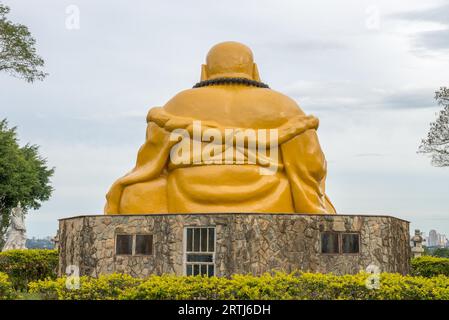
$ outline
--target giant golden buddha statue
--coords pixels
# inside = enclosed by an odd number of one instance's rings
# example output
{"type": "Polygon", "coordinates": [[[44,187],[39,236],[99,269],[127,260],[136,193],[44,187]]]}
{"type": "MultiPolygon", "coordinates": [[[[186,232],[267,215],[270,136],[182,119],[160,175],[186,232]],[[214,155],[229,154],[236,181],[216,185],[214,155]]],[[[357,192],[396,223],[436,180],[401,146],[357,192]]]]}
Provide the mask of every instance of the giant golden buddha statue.
{"type": "Polygon", "coordinates": [[[304,114],[295,101],[262,83],[251,50],[245,45],[235,42],[224,42],[214,46],[207,55],[206,64],[202,66],[201,81],[192,88],[178,93],[162,107],[155,107],[150,110],[147,117],[146,141],[140,149],[134,169],[114,183],[107,195],[106,214],[203,213],[225,213],[240,212],[269,213],[311,213],[334,214],[335,210],[325,193],[326,161],[317,137],[318,119],[304,114]]]}

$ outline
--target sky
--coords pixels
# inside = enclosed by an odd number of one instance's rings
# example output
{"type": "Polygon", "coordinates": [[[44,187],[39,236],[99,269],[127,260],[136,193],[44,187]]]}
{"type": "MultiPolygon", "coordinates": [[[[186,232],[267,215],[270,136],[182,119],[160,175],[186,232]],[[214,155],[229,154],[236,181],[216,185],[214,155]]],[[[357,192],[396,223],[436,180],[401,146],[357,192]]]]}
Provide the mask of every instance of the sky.
{"type": "Polygon", "coordinates": [[[253,50],[262,80],[272,88],[293,97],[305,112],[320,117],[319,139],[328,162],[327,193],[340,214],[380,214],[396,216],[411,222],[411,230],[419,228],[427,233],[431,228],[449,235],[449,168],[433,168],[427,156],[415,152],[439,109],[432,96],[440,86],[449,86],[449,1],[401,1],[325,0],[307,1],[128,1],[0,0],[11,8],[9,19],[27,25],[35,38],[38,52],[46,61],[45,70],[50,75],[42,82],[30,84],[6,74],[0,74],[0,118],[7,118],[11,126],[17,126],[21,145],[29,142],[40,145],[41,153],[56,170],[52,183],[55,190],[51,199],[38,210],[30,212],[26,221],[29,237],[54,236],[57,229],[57,219],[82,214],[102,214],[106,195],[111,183],[134,167],[137,152],[145,137],[146,115],[150,108],[164,105],[173,95],[199,82],[200,68],[210,47],[219,42],[231,40],[245,43],[253,50]]]}

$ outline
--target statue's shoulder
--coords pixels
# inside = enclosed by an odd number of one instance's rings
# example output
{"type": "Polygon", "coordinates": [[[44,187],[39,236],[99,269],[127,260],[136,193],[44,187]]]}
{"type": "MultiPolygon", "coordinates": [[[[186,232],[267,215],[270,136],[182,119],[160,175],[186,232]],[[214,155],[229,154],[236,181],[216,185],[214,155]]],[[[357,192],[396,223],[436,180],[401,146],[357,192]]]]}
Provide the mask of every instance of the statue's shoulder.
{"type": "Polygon", "coordinates": [[[199,111],[204,108],[209,108],[213,105],[218,105],[225,101],[228,96],[227,91],[216,87],[203,87],[201,88],[195,88],[184,90],[180,92],[173,97],[164,105],[164,109],[168,112],[175,115],[186,115],[186,113],[194,111],[199,111]]]}
{"type": "Polygon", "coordinates": [[[263,106],[277,113],[283,113],[294,116],[295,115],[304,115],[304,113],[296,101],[288,96],[278,91],[272,89],[264,88],[254,88],[250,92],[251,94],[247,96],[247,98],[258,102],[261,107],[263,106]]]}
{"type": "Polygon", "coordinates": [[[270,113],[282,113],[290,115],[303,115],[304,113],[296,102],[291,98],[286,95],[274,90],[266,88],[246,87],[235,87],[231,88],[224,86],[211,86],[207,87],[197,88],[184,90],[177,94],[164,105],[164,109],[172,114],[181,115],[186,115],[186,112],[197,111],[204,109],[209,109],[213,107],[215,109],[225,106],[229,107],[231,101],[233,106],[238,108],[243,105],[247,107],[253,108],[257,111],[270,110],[270,113]]]}
{"type": "Polygon", "coordinates": [[[148,119],[160,123],[176,123],[194,120],[209,121],[223,126],[247,128],[276,128],[282,126],[296,117],[303,117],[304,113],[295,101],[282,93],[266,88],[262,88],[243,86],[211,86],[185,90],[177,94],[162,107],[152,111],[148,119]]]}

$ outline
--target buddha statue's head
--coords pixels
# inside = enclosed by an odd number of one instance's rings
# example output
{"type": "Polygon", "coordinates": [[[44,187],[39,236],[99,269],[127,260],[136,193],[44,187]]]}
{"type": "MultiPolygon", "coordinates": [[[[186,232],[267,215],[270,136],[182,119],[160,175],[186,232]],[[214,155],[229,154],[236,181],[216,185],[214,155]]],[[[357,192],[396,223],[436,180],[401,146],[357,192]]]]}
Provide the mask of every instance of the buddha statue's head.
{"type": "Polygon", "coordinates": [[[220,43],[212,47],[209,51],[206,58],[206,64],[202,66],[201,81],[219,78],[243,78],[260,81],[260,78],[258,73],[257,66],[254,62],[252,50],[245,45],[237,42],[230,41],[220,43]]]}

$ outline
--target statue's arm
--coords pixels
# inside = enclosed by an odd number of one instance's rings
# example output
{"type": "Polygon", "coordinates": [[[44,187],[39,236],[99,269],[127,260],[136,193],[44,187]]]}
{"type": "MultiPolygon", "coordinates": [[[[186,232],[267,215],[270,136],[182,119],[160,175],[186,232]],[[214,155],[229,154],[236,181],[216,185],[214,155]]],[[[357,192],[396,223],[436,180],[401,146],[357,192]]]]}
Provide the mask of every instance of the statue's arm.
{"type": "Polygon", "coordinates": [[[284,166],[290,183],[295,209],[299,213],[335,213],[335,210],[325,194],[325,181],[327,169],[325,157],[321,149],[315,129],[310,129],[281,145],[281,149],[284,166]]]}
{"type": "Polygon", "coordinates": [[[120,201],[124,188],[129,185],[137,183],[151,180],[159,176],[162,172],[167,163],[169,156],[170,148],[173,143],[169,140],[169,133],[164,129],[160,127],[154,122],[149,122],[147,128],[146,141],[139,150],[136,165],[132,171],[117,180],[112,186],[106,196],[107,202],[105,208],[105,213],[110,214],[114,214],[119,213],[120,201]]]}

